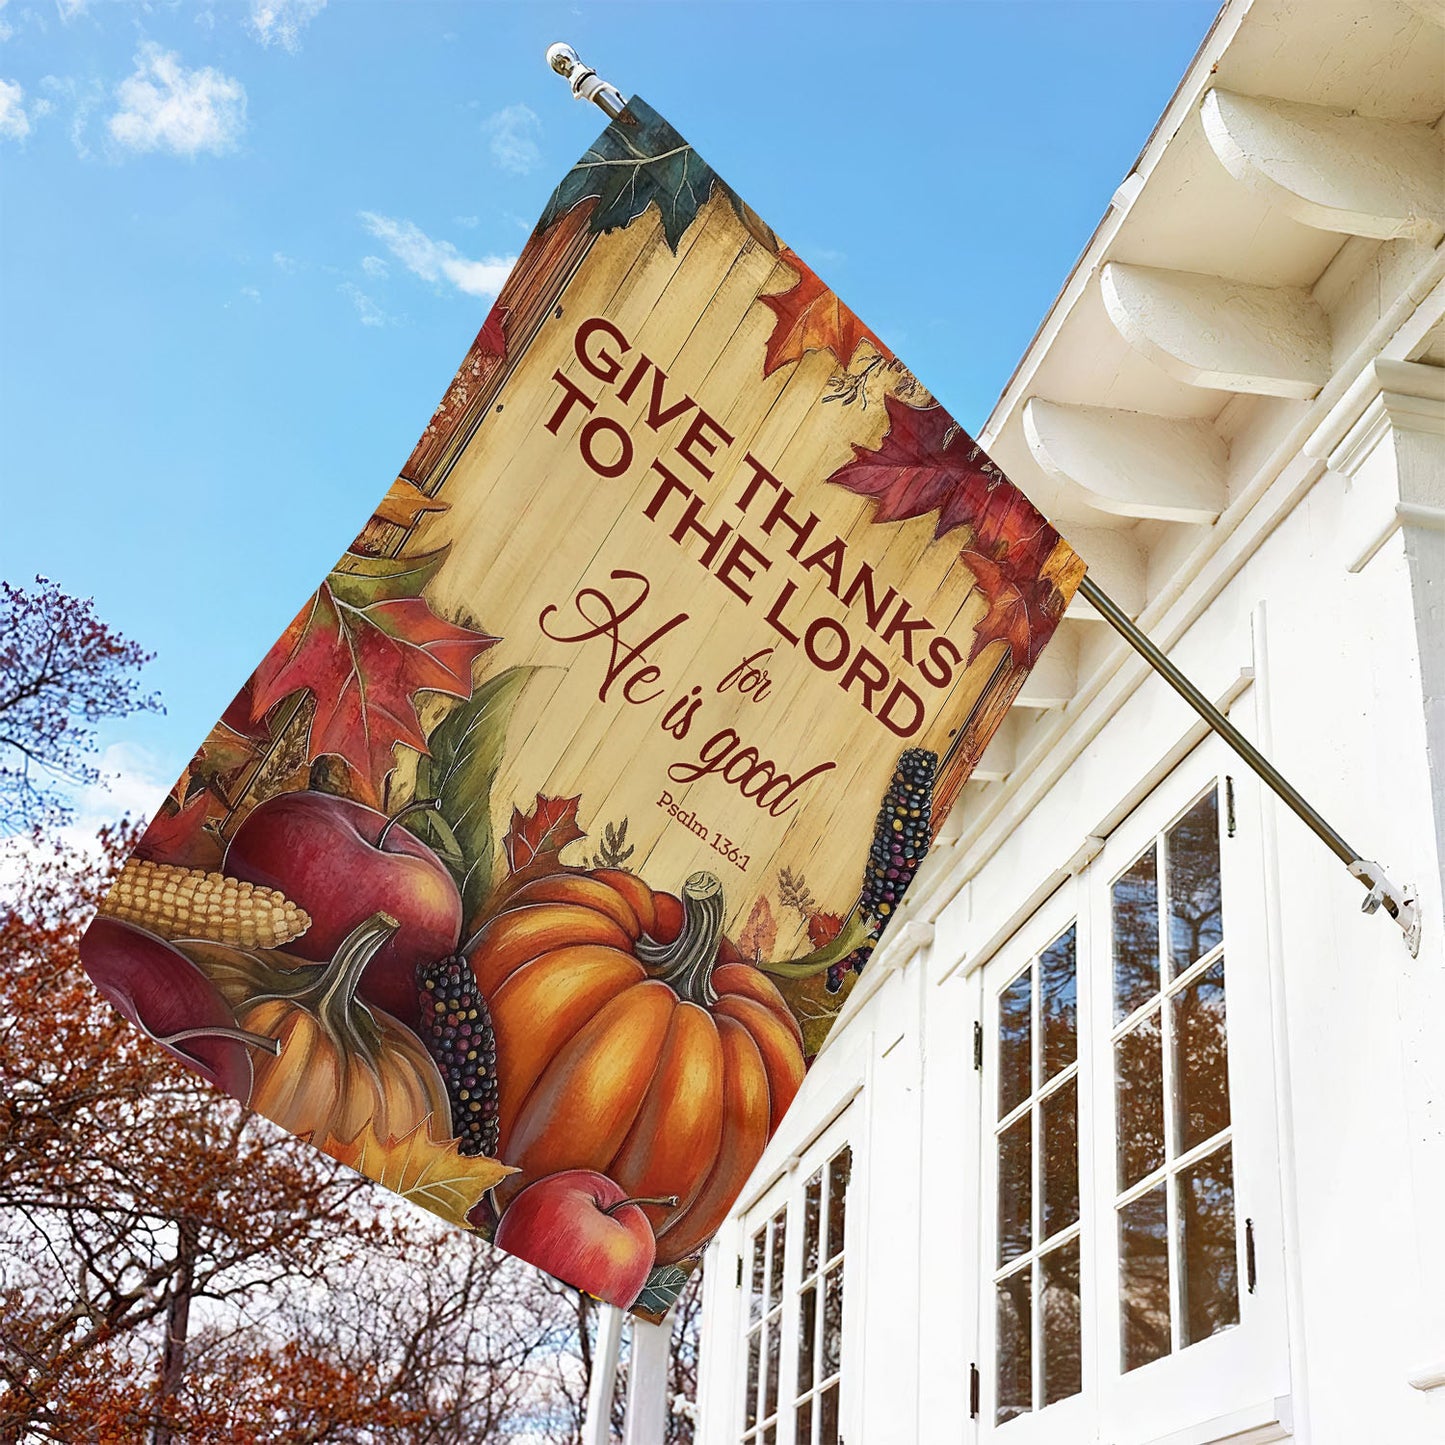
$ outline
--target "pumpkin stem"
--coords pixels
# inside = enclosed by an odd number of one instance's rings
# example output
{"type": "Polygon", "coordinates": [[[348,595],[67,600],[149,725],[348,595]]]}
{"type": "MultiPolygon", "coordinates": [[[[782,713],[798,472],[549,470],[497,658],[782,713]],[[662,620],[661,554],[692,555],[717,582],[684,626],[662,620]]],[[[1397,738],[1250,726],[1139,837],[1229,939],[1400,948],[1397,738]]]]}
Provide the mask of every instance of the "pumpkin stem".
{"type": "Polygon", "coordinates": [[[348,1041],[356,1039],[354,1000],[363,973],[376,954],[399,931],[399,920],[384,912],[377,912],[356,927],[343,939],[330,963],[324,965],[321,975],[314,986],[315,1013],[333,1037],[348,1041]]]}
{"type": "Polygon", "coordinates": [[[623,1208],[630,1206],[656,1206],[670,1208],[676,1208],[680,1202],[679,1196],[672,1195],[664,1197],[649,1197],[626,1198],[602,1209],[602,1213],[611,1217],[623,1208]]]}
{"type": "Polygon", "coordinates": [[[671,943],[661,944],[644,934],[635,947],[636,956],[646,965],[656,970],[655,976],[672,987],[681,999],[707,1008],[717,1001],[717,995],[710,984],[723,929],[725,906],[722,885],[715,875],[701,870],[687,878],[682,891],[684,917],[681,931],[671,943]]]}

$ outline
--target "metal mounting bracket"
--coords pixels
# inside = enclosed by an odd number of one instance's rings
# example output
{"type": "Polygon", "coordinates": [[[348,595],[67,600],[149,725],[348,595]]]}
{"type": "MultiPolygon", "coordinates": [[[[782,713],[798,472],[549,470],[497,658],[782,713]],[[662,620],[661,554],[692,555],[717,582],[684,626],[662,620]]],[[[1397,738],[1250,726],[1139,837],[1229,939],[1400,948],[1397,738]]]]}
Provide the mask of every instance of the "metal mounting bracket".
{"type": "Polygon", "coordinates": [[[558,42],[549,47],[546,54],[547,61],[551,68],[569,82],[574,98],[595,103],[612,120],[624,113],[626,103],[620,92],[613,86],[600,78],[595,70],[582,63],[576,51],[570,45],[558,42]]]}
{"type": "Polygon", "coordinates": [[[1362,911],[1372,915],[1383,905],[1404,933],[1407,947],[1412,957],[1418,957],[1421,935],[1421,915],[1415,890],[1411,884],[1398,885],[1386,874],[1381,865],[1374,861],[1358,858],[1348,865],[1348,871],[1363,883],[1369,891],[1362,903],[1362,911]]]}

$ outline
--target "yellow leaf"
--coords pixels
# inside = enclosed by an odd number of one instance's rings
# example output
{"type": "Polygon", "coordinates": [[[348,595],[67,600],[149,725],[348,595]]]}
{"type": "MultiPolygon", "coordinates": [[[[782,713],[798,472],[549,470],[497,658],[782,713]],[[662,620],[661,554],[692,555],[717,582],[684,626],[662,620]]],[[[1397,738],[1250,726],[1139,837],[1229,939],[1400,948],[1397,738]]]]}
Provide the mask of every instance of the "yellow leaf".
{"type": "Polygon", "coordinates": [[[449,503],[427,496],[411,483],[398,477],[391,485],[387,493],[375,509],[374,515],[382,521],[402,527],[410,527],[415,523],[419,515],[430,512],[441,512],[448,509],[449,503]]]}
{"type": "Polygon", "coordinates": [[[515,1170],[488,1156],[461,1156],[455,1138],[440,1144],[431,1138],[426,1119],[402,1137],[389,1136],[383,1143],[369,1121],[350,1142],[331,1137],[321,1146],[326,1153],[414,1203],[461,1227],[469,1227],[467,1216],[489,1189],[515,1170]]]}

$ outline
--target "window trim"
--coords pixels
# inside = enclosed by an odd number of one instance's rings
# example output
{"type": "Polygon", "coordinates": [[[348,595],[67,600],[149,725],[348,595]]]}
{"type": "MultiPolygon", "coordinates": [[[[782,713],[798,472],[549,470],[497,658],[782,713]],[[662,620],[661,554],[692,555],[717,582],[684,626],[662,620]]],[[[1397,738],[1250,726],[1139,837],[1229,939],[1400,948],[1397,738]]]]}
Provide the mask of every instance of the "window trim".
{"type": "MultiPolygon", "coordinates": [[[[977,1329],[980,1394],[977,1438],[1011,1445],[1063,1445],[1086,1428],[1120,1439],[1150,1439],[1231,1409],[1290,1392],[1278,1166],[1270,937],[1264,898],[1267,844],[1260,789],[1215,739],[1206,738],[1139,799],[1089,858],[978,969],[985,1063],[979,1091],[983,1150],[976,1231],[977,1329]],[[1078,1395],[996,1425],[997,1360],[994,1288],[997,1277],[997,1177],[998,1001],[1003,991],[1072,918],[1078,918],[1079,1142],[1083,1392],[1078,1395]],[[1120,1353],[1118,1205],[1215,1152],[1227,1139],[1234,1171],[1240,1324],[1124,1374],[1120,1353]],[[1243,964],[1227,971],[1230,1117],[1227,1127],[1171,1159],[1123,1192],[1116,1182],[1113,1041],[1152,1009],[1161,1009],[1223,954],[1243,964]],[[1219,787],[1221,891],[1226,937],[1117,1025],[1113,1019],[1110,886],[1120,873],[1206,794],[1212,783],[1219,787]],[[1253,1223],[1258,1288],[1251,1295],[1246,1280],[1246,1219],[1253,1223]],[[1235,831],[1225,836],[1225,777],[1233,780],[1235,831]]],[[[1178,1340],[1178,1274],[1171,1270],[1171,1337],[1178,1340]]]]}
{"type": "MultiPolygon", "coordinates": [[[[743,1276],[737,1299],[730,1352],[730,1423],[726,1439],[737,1445],[752,1441],[752,1428],[746,1425],[748,1339],[751,1329],[748,1276],[753,1236],[785,1207],[787,1211],[783,1268],[776,1445],[803,1445],[795,1440],[796,1409],[802,1401],[798,1388],[799,1303],[805,1284],[801,1271],[806,1183],[845,1147],[853,1152],[841,1257],[845,1271],[838,1380],[840,1440],[851,1439],[862,1366],[855,1359],[859,1315],[866,1278],[863,1244],[866,1234],[860,1217],[864,1203],[866,1174],[862,1111],[851,1108],[858,1091],[848,1089],[837,1109],[764,1188],[753,1194],[746,1210],[738,1216],[738,1240],[743,1276]]],[[[820,1257],[816,1275],[819,1282],[836,1256],[825,1258],[827,1221],[825,1212],[820,1219],[820,1257]]],[[[816,1400],[833,1376],[827,1376],[801,1395],[816,1400]]],[[[822,1340],[818,1333],[813,1348],[821,1352],[822,1340]]],[[[757,1436],[762,1439],[762,1419],[758,1419],[757,1436]]]]}
{"type": "MultiPolygon", "coordinates": [[[[1069,878],[982,968],[984,1049],[980,1091],[982,1112],[978,1267],[980,1356],[979,1439],[1028,1445],[1034,1441],[1070,1441],[1082,1437],[1094,1405],[1090,1302],[1094,1292],[1090,1251],[1083,1243],[1093,1229],[1091,1158],[1086,1144],[1093,1122],[1091,1062],[1084,1043],[1088,1033],[1091,1001],[1085,988],[1079,953],[1086,921],[1078,912],[1083,893],[1077,878],[1069,878]],[[1056,1248],[1072,1237],[1080,1240],[1081,1352],[1081,1392],[1003,1423],[997,1422],[997,1282],[1020,1265],[998,1265],[998,1162],[1000,1061],[999,1056],[999,1001],[1005,991],[1072,924],[1076,929],[1077,1052],[1072,1075],[1066,1069],[1003,1117],[1012,1120],[1052,1091],[1066,1075],[1076,1080],[1080,1210],[1078,1223],[1049,1237],[1056,1248]]],[[[1032,1320],[1031,1376],[1034,1399],[1041,1384],[1041,1355],[1036,1346],[1040,1325],[1032,1320]]],[[[1036,1239],[1027,1255],[1034,1270],[1047,1252],[1036,1239]]],[[[1039,1283],[1031,1280],[1031,1298],[1038,1299],[1039,1283]]],[[[1040,1042],[1031,1040],[1031,1055],[1037,1058],[1040,1042]]],[[[1038,1012],[1031,999],[1031,1019],[1038,1012]]]]}

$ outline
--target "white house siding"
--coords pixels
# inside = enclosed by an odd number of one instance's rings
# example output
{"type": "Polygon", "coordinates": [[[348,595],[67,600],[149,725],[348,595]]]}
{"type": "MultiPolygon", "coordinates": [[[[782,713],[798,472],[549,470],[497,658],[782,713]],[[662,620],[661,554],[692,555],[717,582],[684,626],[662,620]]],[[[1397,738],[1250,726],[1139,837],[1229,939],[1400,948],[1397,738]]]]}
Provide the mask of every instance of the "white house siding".
{"type": "MultiPolygon", "coordinates": [[[[851,1144],[840,1432],[847,1445],[919,1445],[972,1440],[1054,1445],[1295,1441],[1319,1445],[1436,1445],[1445,1440],[1445,931],[1440,883],[1445,806],[1445,309],[1440,217],[1414,216],[1412,234],[1391,238],[1376,164],[1353,175],[1338,149],[1319,152],[1321,183],[1305,198],[1238,179],[1206,142],[1199,107],[1208,88],[1361,112],[1439,139],[1445,100],[1445,38],[1426,1],[1261,0],[1230,4],[994,413],[983,440],[1097,566],[1102,581],[1355,846],[1419,889],[1424,943],[1414,960],[1389,919],[1360,913],[1363,891],[1329,852],[1097,621],[1078,615],[1063,628],[1054,672],[969,788],[885,948],[876,956],[707,1263],[699,1438],[707,1445],[741,1441],[745,1289],[736,1286],[750,1220],[793,1199],[820,1157],[813,1136],[851,1144]],[[1099,900],[1130,849],[1214,774],[1233,778],[1237,825],[1222,862],[1237,1220],[1253,1220],[1257,1282],[1237,1327],[1120,1377],[1112,1300],[1111,1097],[1103,960],[1081,955],[1081,1016],[1092,1041],[1080,1061],[1084,1352],[1082,1394],[995,1427],[993,1405],[991,1195],[997,1067],[990,1032],[983,1072],[974,1069],[974,1028],[1013,973],[1075,910],[1100,938],[1099,900]],[[1146,345],[1107,315],[1099,274],[1116,261],[1306,292],[1324,329],[1323,374],[1294,391],[1265,374],[1292,359],[1233,352],[1234,379],[1222,383],[1215,332],[1178,336],[1145,305],[1146,345]],[[1079,454],[1090,423],[1049,445],[1023,422],[1029,398],[1198,420],[1229,450],[1176,452],[1204,460],[1174,492],[1131,452],[1137,489],[1101,499],[1110,457],[1079,454]],[[970,1418],[970,1364],[981,1369],[981,1417],[970,1418]]],[[[796,1445],[786,1409],[775,1440],[796,1445]]],[[[783,1342],[784,1399],[795,1345],[783,1342]]]]}

